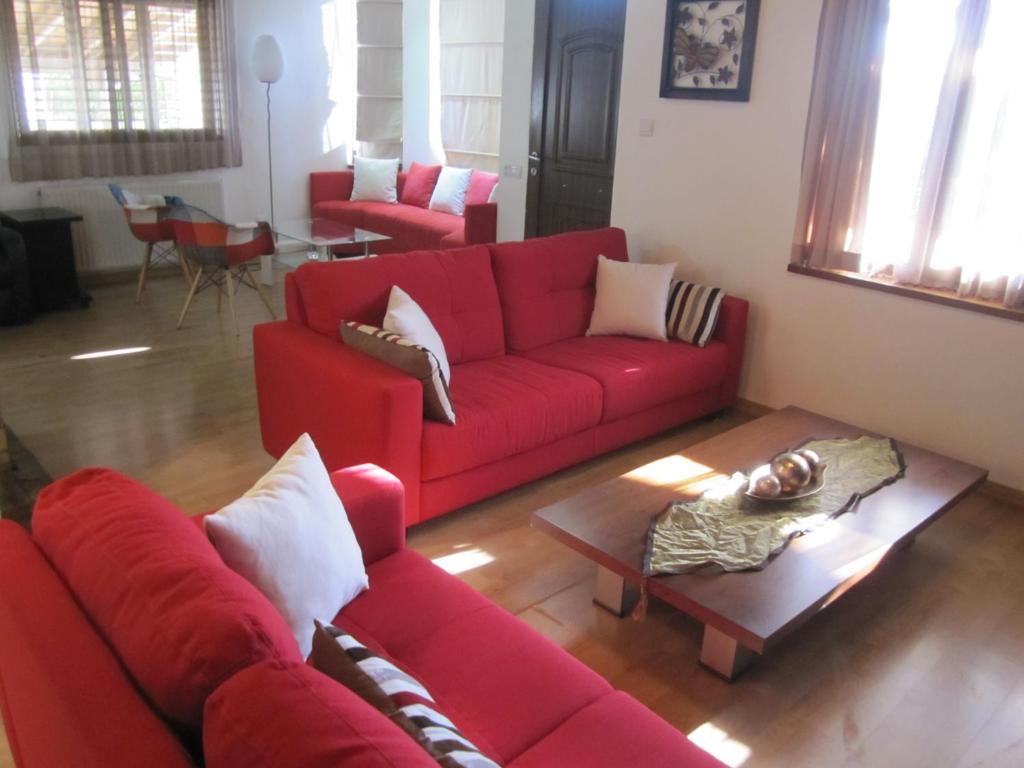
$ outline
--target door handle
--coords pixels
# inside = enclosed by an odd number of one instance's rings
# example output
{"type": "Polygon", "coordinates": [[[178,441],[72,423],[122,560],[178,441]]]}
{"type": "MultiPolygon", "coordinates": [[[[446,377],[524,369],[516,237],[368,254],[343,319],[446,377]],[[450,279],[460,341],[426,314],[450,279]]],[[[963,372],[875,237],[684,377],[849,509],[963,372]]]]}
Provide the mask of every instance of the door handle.
{"type": "Polygon", "coordinates": [[[539,163],[541,160],[539,153],[535,152],[529,152],[528,159],[532,162],[539,163]]]}

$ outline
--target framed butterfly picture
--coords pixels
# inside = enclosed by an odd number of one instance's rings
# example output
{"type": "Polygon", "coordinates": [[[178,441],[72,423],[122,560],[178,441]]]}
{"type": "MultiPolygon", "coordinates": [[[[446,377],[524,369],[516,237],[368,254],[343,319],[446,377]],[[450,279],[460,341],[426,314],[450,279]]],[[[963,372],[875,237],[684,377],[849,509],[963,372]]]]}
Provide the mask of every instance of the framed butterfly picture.
{"type": "Polygon", "coordinates": [[[683,98],[717,100],[749,101],[760,0],[668,0],[660,96],[664,98],[683,98]]]}

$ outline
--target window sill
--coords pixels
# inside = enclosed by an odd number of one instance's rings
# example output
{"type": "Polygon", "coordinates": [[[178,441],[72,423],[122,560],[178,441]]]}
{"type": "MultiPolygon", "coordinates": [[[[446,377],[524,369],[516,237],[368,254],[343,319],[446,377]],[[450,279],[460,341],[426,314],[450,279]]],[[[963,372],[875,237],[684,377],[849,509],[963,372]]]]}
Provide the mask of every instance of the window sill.
{"type": "Polygon", "coordinates": [[[819,269],[790,263],[787,270],[792,273],[824,279],[930,302],[1016,321],[1024,323],[1024,310],[1009,308],[997,302],[983,299],[961,297],[950,291],[902,285],[897,284],[883,278],[869,277],[858,273],[840,270],[819,269]]]}

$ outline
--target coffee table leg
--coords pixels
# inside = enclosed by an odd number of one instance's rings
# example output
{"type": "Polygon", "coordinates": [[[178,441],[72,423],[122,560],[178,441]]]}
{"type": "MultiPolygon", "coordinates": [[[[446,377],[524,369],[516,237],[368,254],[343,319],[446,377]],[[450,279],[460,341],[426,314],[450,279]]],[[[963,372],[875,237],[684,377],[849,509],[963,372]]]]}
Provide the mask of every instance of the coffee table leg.
{"type": "Polygon", "coordinates": [[[597,571],[593,601],[621,618],[628,615],[634,608],[639,598],[639,589],[615,573],[599,565],[597,571]]]}
{"type": "Polygon", "coordinates": [[[709,625],[705,624],[700,658],[700,662],[727,680],[732,681],[747,667],[754,656],[754,652],[741,644],[735,639],[709,625]]]}

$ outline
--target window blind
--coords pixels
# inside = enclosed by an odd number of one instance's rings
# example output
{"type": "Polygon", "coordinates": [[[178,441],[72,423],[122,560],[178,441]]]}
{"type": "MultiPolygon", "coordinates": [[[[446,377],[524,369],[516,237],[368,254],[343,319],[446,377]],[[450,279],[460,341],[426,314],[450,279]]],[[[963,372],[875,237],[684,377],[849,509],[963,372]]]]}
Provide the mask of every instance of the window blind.
{"type": "Polygon", "coordinates": [[[440,0],[441,133],[448,164],[497,172],[500,135],[504,16],[505,0],[440,0]]]}
{"type": "Polygon", "coordinates": [[[403,55],[402,22],[403,0],[356,0],[356,43],[357,47],[356,82],[356,119],[355,134],[357,154],[368,157],[391,158],[402,156],[402,77],[403,55]]]}
{"type": "Polygon", "coordinates": [[[0,9],[12,100],[11,176],[16,180],[47,179],[171,172],[240,164],[232,47],[233,29],[226,0],[1,0],[0,9]]]}

